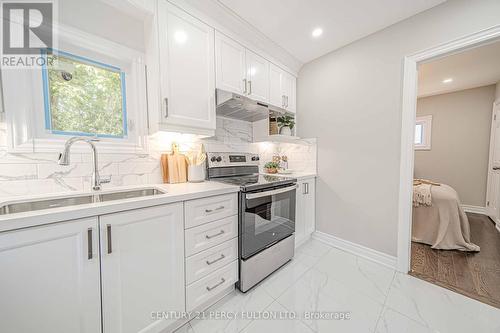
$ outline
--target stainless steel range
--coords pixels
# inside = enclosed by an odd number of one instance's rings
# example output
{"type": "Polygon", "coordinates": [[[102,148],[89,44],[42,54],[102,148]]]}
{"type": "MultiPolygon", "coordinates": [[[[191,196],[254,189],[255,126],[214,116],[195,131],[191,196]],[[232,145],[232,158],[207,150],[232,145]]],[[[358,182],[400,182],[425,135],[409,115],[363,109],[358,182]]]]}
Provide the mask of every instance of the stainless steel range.
{"type": "Polygon", "coordinates": [[[208,153],[208,179],[240,186],[239,201],[239,279],[237,286],[241,291],[246,292],[292,258],[294,254],[294,245],[296,194],[297,182],[296,178],[290,178],[258,174],[259,156],[255,154],[241,153],[208,153]]]}

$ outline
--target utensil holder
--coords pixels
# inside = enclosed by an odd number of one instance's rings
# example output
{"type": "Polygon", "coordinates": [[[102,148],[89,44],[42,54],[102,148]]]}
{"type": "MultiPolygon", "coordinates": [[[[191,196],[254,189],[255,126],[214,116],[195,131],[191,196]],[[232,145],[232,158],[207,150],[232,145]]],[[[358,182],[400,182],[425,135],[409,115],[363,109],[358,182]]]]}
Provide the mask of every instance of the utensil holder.
{"type": "Polygon", "coordinates": [[[188,181],[191,182],[203,182],[205,179],[205,169],[204,165],[189,165],[188,168],[188,181]]]}

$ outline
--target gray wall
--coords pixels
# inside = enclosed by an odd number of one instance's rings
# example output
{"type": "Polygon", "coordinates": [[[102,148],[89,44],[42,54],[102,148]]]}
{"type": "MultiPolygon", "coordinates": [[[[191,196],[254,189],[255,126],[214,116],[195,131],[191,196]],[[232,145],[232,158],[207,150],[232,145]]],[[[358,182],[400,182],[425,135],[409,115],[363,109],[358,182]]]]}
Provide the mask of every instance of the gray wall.
{"type": "Polygon", "coordinates": [[[431,150],[420,150],[415,152],[415,177],[424,178],[451,185],[458,193],[462,204],[484,207],[486,200],[487,176],[492,108],[495,98],[495,84],[483,87],[418,99],[417,106],[417,116],[432,115],[432,131],[431,150]]]}
{"type": "Polygon", "coordinates": [[[496,85],[496,100],[500,100],[500,83],[499,81],[496,85]]]}
{"type": "Polygon", "coordinates": [[[385,29],[304,65],[299,74],[298,87],[298,136],[318,137],[317,230],[395,256],[397,252],[399,171],[400,158],[402,74],[404,56],[426,49],[474,32],[500,24],[500,0],[450,0],[443,4],[385,29]]]}

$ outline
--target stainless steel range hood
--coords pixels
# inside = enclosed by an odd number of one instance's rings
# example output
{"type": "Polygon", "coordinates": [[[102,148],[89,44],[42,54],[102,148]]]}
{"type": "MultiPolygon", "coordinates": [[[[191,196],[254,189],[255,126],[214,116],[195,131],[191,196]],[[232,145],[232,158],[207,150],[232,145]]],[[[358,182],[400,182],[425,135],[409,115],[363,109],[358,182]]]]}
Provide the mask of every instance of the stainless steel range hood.
{"type": "Polygon", "coordinates": [[[216,89],[216,104],[217,102],[216,115],[224,117],[253,122],[268,118],[270,111],[281,113],[286,113],[287,110],[276,107],[251,99],[246,96],[234,93],[219,89],[216,89]]]}

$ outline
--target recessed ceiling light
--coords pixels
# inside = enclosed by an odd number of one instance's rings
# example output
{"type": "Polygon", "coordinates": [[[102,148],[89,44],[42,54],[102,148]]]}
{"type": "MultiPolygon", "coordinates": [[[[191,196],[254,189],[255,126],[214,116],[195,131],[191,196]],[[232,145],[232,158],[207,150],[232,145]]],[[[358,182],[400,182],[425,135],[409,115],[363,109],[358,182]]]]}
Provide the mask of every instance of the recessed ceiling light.
{"type": "Polygon", "coordinates": [[[318,27],[319,28],[315,28],[312,32],[312,36],[315,38],[317,38],[322,35],[323,31],[322,29],[318,27]]]}
{"type": "Polygon", "coordinates": [[[451,78],[447,78],[443,80],[442,83],[449,83],[453,82],[453,79],[451,78]]]}

